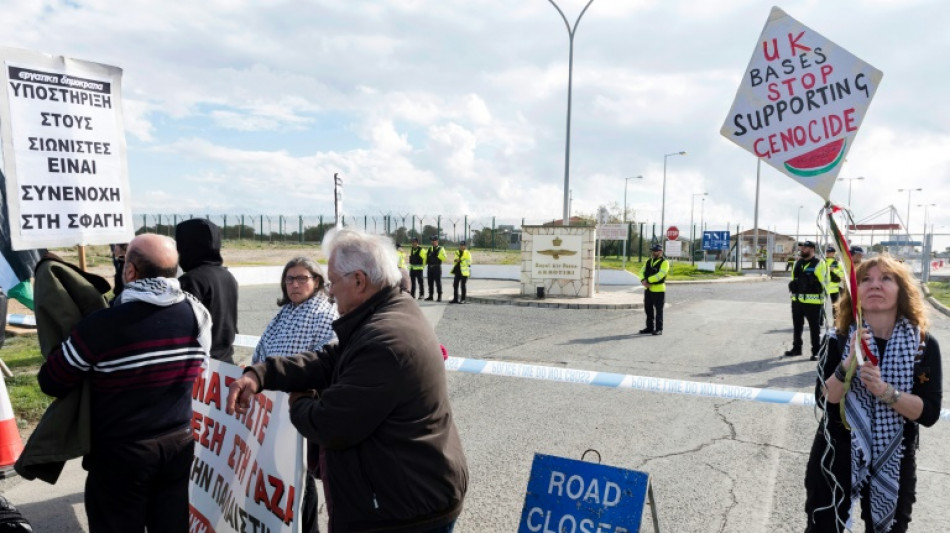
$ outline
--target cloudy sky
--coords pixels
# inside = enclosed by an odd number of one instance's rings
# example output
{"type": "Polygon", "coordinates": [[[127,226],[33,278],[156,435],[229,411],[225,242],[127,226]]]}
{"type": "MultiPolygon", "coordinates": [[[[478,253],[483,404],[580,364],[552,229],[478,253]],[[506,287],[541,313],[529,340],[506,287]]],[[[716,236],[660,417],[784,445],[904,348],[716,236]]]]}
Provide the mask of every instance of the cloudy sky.
{"type": "MultiPolygon", "coordinates": [[[[339,172],[345,183],[345,209],[350,214],[409,213],[538,222],[563,216],[568,37],[563,19],[547,0],[347,0],[250,1],[40,0],[4,3],[1,44],[121,66],[133,210],[137,213],[332,214],[332,174],[339,172]]],[[[571,166],[572,213],[591,214],[601,205],[623,205],[625,177],[644,176],[628,183],[627,198],[637,221],[659,220],[665,154],[686,151],[688,155],[668,157],[666,221],[684,227],[701,214],[710,228],[753,224],[756,158],[719,134],[772,5],[761,1],[595,0],[581,19],[575,40],[571,166]]],[[[950,149],[947,58],[950,53],[950,4],[937,0],[793,0],[779,7],[885,74],[840,176],[865,179],[837,183],[831,200],[850,204],[858,220],[893,205],[906,218],[908,195],[897,188],[923,188],[910,194],[912,231],[919,232],[925,218],[921,204],[936,204],[927,214],[938,232],[950,233],[950,149]]],[[[759,224],[783,232],[813,226],[823,200],[794,181],[762,165],[759,224]]],[[[587,0],[560,0],[560,5],[572,25],[587,0]]]]}

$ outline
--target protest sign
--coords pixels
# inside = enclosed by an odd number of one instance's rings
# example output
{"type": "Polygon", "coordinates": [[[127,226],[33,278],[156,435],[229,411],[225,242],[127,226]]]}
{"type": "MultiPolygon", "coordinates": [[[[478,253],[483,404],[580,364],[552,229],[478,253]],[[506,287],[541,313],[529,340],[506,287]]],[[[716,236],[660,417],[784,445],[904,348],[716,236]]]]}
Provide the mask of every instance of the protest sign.
{"type": "Polygon", "coordinates": [[[827,200],[840,170],[882,77],[881,72],[775,7],[772,11],[756,45],[732,106],[721,130],[722,135],[827,200]]]}
{"type": "Polygon", "coordinates": [[[193,412],[192,428],[196,444],[189,485],[190,533],[266,532],[271,533],[290,533],[300,531],[301,518],[299,512],[303,491],[304,464],[302,438],[290,422],[287,394],[268,391],[255,395],[249,411],[244,415],[224,413],[229,384],[241,376],[242,368],[233,365],[212,360],[207,372],[196,381],[193,390],[193,412]]]}
{"type": "Polygon", "coordinates": [[[0,48],[0,131],[10,222],[10,236],[14,250],[48,247],[128,242],[133,235],[121,97],[121,68],[69,58],[10,48],[0,48]]]}

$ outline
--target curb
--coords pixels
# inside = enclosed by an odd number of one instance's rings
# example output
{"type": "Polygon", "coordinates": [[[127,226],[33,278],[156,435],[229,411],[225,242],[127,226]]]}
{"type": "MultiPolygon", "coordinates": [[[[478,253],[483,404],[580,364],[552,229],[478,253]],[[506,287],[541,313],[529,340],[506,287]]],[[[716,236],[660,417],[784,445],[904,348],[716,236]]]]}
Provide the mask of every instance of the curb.
{"type": "Polygon", "coordinates": [[[929,288],[926,283],[921,283],[920,285],[923,292],[926,300],[939,312],[946,316],[950,317],[950,309],[945,305],[932,296],[931,296],[929,288]]]}
{"type": "Polygon", "coordinates": [[[635,302],[627,303],[595,303],[552,301],[539,300],[538,298],[515,296],[509,297],[499,297],[479,296],[467,295],[466,302],[476,303],[490,305],[508,305],[522,307],[551,308],[561,309],[586,310],[594,309],[603,310],[642,309],[644,304],[635,302]]]}

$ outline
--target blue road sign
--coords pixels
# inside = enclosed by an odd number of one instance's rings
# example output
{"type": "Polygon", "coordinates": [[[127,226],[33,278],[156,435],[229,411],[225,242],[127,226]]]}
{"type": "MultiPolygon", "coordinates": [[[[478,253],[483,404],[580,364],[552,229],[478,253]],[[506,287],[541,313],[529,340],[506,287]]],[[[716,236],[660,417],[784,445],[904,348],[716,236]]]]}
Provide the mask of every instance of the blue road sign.
{"type": "Polygon", "coordinates": [[[730,231],[726,230],[727,231],[704,231],[703,233],[702,246],[703,250],[710,251],[729,250],[730,246],[730,231]]]}
{"type": "Polygon", "coordinates": [[[535,454],[518,533],[569,532],[594,531],[616,533],[622,532],[633,533],[640,531],[640,524],[649,484],[649,475],[642,472],[548,455],[535,454]]]}

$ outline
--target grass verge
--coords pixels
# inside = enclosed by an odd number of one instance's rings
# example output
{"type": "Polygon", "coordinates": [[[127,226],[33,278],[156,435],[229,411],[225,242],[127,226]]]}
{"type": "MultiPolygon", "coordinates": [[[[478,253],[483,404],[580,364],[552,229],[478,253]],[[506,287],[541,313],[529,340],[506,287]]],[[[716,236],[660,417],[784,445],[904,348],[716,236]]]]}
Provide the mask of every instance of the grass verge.
{"type": "Polygon", "coordinates": [[[929,282],[928,286],[931,296],[946,306],[950,307],[950,283],[946,282],[929,282]]]}
{"type": "Polygon", "coordinates": [[[22,428],[34,426],[39,420],[52,400],[40,390],[36,377],[36,373],[43,362],[43,358],[40,352],[38,342],[35,336],[6,337],[3,347],[0,351],[0,356],[15,375],[11,378],[6,378],[5,383],[18,426],[22,428]]]}

